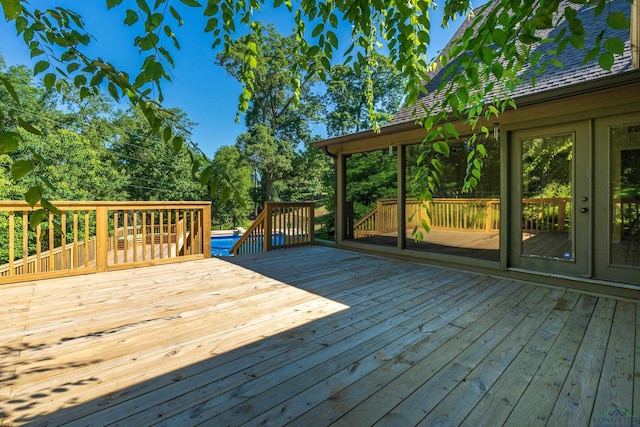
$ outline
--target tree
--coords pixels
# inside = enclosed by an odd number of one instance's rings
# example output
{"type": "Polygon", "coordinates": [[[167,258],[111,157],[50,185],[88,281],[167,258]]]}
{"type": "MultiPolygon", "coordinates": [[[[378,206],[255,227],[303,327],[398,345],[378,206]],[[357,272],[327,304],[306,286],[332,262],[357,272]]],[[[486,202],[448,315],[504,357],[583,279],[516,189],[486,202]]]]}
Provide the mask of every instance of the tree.
{"type": "MultiPolygon", "coordinates": [[[[129,199],[142,201],[155,200],[203,200],[208,198],[204,188],[192,174],[192,159],[194,155],[189,148],[183,150],[179,147],[173,145],[169,140],[175,141],[177,137],[169,138],[164,138],[151,132],[142,112],[138,110],[126,113],[121,113],[114,121],[115,134],[109,145],[117,160],[118,167],[126,174],[128,181],[126,188],[129,199]]],[[[192,124],[181,110],[173,110],[174,120],[178,123],[182,133],[188,132],[192,124]]]]}
{"type": "Polygon", "coordinates": [[[315,81],[314,73],[310,71],[304,75],[301,82],[293,82],[291,77],[295,72],[295,66],[299,62],[296,41],[293,36],[284,37],[277,33],[273,26],[265,26],[260,32],[242,38],[230,46],[230,50],[218,54],[217,61],[234,78],[241,80],[243,71],[246,66],[245,49],[248,44],[256,48],[253,89],[253,95],[246,111],[245,123],[249,131],[239,137],[237,144],[240,150],[250,159],[258,170],[262,181],[264,192],[264,201],[274,199],[274,184],[291,176],[296,159],[298,146],[311,138],[309,124],[319,109],[318,99],[311,93],[311,87],[315,81]]]}
{"type": "MultiPolygon", "coordinates": [[[[423,159],[428,159],[432,153],[446,157],[449,151],[448,138],[458,139],[455,128],[447,121],[450,114],[468,123],[475,132],[489,134],[482,122],[514,105],[511,96],[524,66],[544,67],[548,62],[559,66],[555,54],[570,44],[584,52],[585,60],[597,59],[602,68],[610,68],[624,48],[623,40],[604,31],[593,38],[586,38],[589,26],[583,25],[574,8],[560,0],[519,1],[497,0],[486,5],[463,36],[434,62],[428,52],[432,22],[430,15],[437,3],[418,0],[406,1],[326,2],[302,1],[295,9],[291,1],[274,0],[274,8],[287,8],[294,18],[297,55],[290,75],[294,94],[289,105],[295,107],[304,88],[305,76],[309,71],[326,81],[336,52],[343,53],[345,64],[367,75],[365,90],[370,111],[374,111],[373,86],[371,77],[373,53],[387,48],[392,62],[405,80],[405,100],[410,105],[416,104],[426,82],[430,81],[435,68],[442,66],[449,78],[442,80],[435,89],[443,94],[442,100],[421,114],[426,132],[423,159]],[[351,25],[353,34],[342,51],[336,33],[339,25],[351,25]],[[539,31],[556,27],[560,23],[559,16],[569,22],[568,29],[550,37],[542,38],[539,31]],[[554,46],[545,58],[531,53],[531,47],[542,42],[554,46]],[[489,96],[495,87],[502,88],[495,96],[489,96]]],[[[246,112],[257,93],[260,50],[253,38],[260,36],[262,25],[255,19],[265,4],[264,0],[232,1],[208,1],[205,6],[197,0],[157,0],[151,5],[145,0],[136,0],[136,9],[124,9],[125,25],[140,29],[132,43],[141,51],[142,63],[138,74],[132,77],[120,71],[110,62],[85,54],[91,38],[78,14],[66,8],[39,9],[25,0],[0,0],[6,19],[13,23],[31,50],[31,56],[40,59],[34,67],[35,74],[44,74],[45,88],[58,88],[73,83],[84,97],[104,86],[114,99],[125,98],[144,113],[152,131],[158,133],[173,128],[169,112],[162,107],[162,83],[169,80],[173,62],[172,51],[181,47],[173,28],[184,24],[184,8],[201,9],[206,33],[211,34],[213,49],[220,45],[227,55],[240,38],[245,37],[247,42],[242,49],[242,63],[238,75],[244,86],[239,102],[239,112],[246,112]],[[250,32],[238,38],[238,32],[250,32]]],[[[606,11],[607,1],[595,1],[593,12],[595,19],[605,19],[611,29],[629,28],[630,23],[623,13],[606,11]]],[[[447,25],[458,16],[466,16],[472,13],[470,0],[445,0],[442,25],[447,25]]],[[[464,189],[475,186],[486,148],[479,143],[470,159],[471,168],[464,189]]],[[[21,135],[11,129],[0,132],[0,153],[16,150],[21,141],[21,135]]],[[[420,182],[425,198],[430,198],[437,186],[435,179],[420,182]]],[[[16,104],[20,104],[20,97],[8,79],[0,79],[16,104]]],[[[105,0],[108,8],[120,11],[124,0],[105,0]]],[[[201,181],[207,182],[214,172],[211,166],[201,169],[201,181]]],[[[27,131],[36,130],[24,118],[21,125],[27,131]]],[[[421,165],[428,173],[431,169],[428,162],[421,165]]],[[[379,128],[373,117],[373,129],[379,128]]]]}
{"type": "Polygon", "coordinates": [[[212,204],[212,220],[218,225],[230,226],[234,228],[243,224],[248,218],[253,209],[252,198],[250,193],[254,186],[253,171],[248,159],[235,146],[222,146],[217,151],[214,156],[213,160],[227,175],[234,184],[236,188],[236,198],[223,200],[219,199],[214,200],[212,204]]]}
{"type": "Polygon", "coordinates": [[[325,120],[328,136],[338,136],[371,128],[372,121],[376,121],[382,126],[390,121],[400,105],[402,98],[403,79],[399,71],[394,67],[389,58],[375,52],[372,55],[372,66],[369,74],[358,72],[351,67],[339,64],[331,67],[326,85],[326,93],[325,97],[326,109],[325,120]],[[375,102],[373,111],[370,111],[370,107],[367,97],[367,89],[368,79],[370,79],[372,95],[375,102]]]}

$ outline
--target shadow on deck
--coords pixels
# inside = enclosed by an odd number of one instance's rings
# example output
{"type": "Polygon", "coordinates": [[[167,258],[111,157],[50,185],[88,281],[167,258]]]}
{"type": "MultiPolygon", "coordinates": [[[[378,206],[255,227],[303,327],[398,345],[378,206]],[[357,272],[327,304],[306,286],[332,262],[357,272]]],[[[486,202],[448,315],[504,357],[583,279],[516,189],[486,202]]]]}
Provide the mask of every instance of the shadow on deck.
{"type": "Polygon", "coordinates": [[[0,314],[3,343],[0,349],[0,414],[6,426],[25,424],[130,425],[329,425],[503,425],[585,425],[603,423],[601,417],[640,413],[637,346],[640,316],[635,303],[566,290],[315,246],[229,259],[213,259],[6,286],[2,288],[6,310],[0,314]]]}

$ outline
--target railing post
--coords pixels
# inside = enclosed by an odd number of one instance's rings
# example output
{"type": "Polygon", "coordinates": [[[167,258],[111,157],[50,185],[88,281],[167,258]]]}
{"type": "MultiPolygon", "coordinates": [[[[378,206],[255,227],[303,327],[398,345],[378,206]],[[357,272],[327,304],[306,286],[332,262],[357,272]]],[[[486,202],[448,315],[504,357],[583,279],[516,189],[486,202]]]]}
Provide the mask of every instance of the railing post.
{"type": "Polygon", "coordinates": [[[203,250],[203,254],[205,258],[211,258],[211,203],[203,207],[203,228],[202,232],[203,250]]]}
{"type": "Polygon", "coordinates": [[[493,227],[493,201],[486,201],[485,204],[485,230],[487,231],[491,231],[493,227]]]}
{"type": "Polygon", "coordinates": [[[96,267],[98,272],[103,272],[108,270],[108,253],[109,249],[108,232],[108,210],[106,206],[98,206],[96,210],[96,267]]]}
{"type": "Polygon", "coordinates": [[[564,199],[558,199],[558,231],[564,231],[564,226],[566,215],[566,203],[564,199]]]}
{"type": "Polygon", "coordinates": [[[377,217],[375,221],[375,225],[376,235],[380,235],[383,234],[383,220],[384,222],[382,207],[382,201],[378,199],[377,204],[377,217]]]}
{"type": "Polygon", "coordinates": [[[272,250],[272,227],[273,219],[271,210],[271,206],[269,202],[265,202],[264,208],[266,213],[265,217],[265,221],[264,242],[264,251],[266,252],[272,250]]]}
{"type": "Polygon", "coordinates": [[[308,207],[309,229],[308,228],[309,236],[309,243],[313,244],[315,239],[315,226],[314,209],[314,205],[312,202],[308,207]]]}

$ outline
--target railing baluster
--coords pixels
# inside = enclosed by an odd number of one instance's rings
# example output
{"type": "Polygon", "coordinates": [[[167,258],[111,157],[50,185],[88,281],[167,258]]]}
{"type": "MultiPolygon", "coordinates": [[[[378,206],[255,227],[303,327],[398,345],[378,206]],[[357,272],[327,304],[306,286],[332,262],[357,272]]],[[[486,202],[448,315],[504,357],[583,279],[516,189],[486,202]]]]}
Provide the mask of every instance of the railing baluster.
{"type": "Polygon", "coordinates": [[[15,234],[15,212],[10,210],[9,215],[9,271],[9,275],[12,276],[15,274],[14,268],[15,234]]]}
{"type": "Polygon", "coordinates": [[[62,232],[61,239],[61,269],[68,269],[67,264],[67,258],[66,235],[66,212],[64,209],[61,214],[61,228],[62,232]]]}

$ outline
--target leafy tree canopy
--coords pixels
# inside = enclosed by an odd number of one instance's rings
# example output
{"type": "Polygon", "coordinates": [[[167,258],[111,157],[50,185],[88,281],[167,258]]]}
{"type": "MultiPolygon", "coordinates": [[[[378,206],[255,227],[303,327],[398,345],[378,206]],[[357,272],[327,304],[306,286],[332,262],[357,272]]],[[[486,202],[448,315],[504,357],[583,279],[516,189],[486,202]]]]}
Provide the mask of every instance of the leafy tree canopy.
{"type": "MultiPolygon", "coordinates": [[[[455,68],[462,67],[466,73],[455,73],[437,89],[446,93],[442,102],[425,112],[424,125],[428,132],[423,160],[435,153],[446,157],[450,151],[446,139],[458,137],[455,128],[445,120],[450,113],[466,121],[478,132],[489,132],[484,128],[475,129],[483,119],[498,114],[511,104],[508,93],[518,83],[518,72],[527,64],[554,59],[531,56],[531,45],[541,42],[557,45],[556,54],[570,44],[585,51],[585,59],[596,59],[603,68],[612,67],[614,55],[621,54],[622,40],[602,32],[590,46],[586,43],[589,27],[578,18],[575,8],[588,0],[565,2],[558,0],[495,0],[487,5],[482,15],[450,50],[434,61],[428,50],[432,23],[431,14],[437,3],[424,0],[357,1],[273,0],[273,8],[289,10],[295,25],[295,36],[299,53],[290,80],[296,94],[303,89],[303,75],[312,69],[320,79],[326,80],[333,60],[344,55],[344,64],[366,75],[371,75],[374,52],[387,50],[392,62],[404,79],[406,102],[414,105],[438,63],[445,66],[462,55],[455,68]],[[560,32],[552,38],[542,40],[538,31],[555,27],[561,16],[568,22],[567,30],[560,32]],[[351,40],[338,40],[336,32],[341,20],[353,28],[351,40]],[[495,79],[507,90],[499,97],[487,99],[493,88],[490,82],[495,79]]],[[[91,42],[90,29],[85,28],[81,16],[67,8],[38,9],[37,3],[24,0],[0,0],[4,16],[13,23],[38,61],[34,67],[35,74],[42,75],[46,88],[77,87],[82,98],[104,87],[115,100],[127,99],[142,111],[153,130],[178,147],[185,142],[176,132],[172,112],[162,108],[162,84],[170,79],[174,52],[186,41],[177,39],[174,28],[181,25],[200,25],[212,40],[212,46],[230,54],[238,37],[260,33],[261,25],[257,19],[267,3],[263,0],[138,0],[134,1],[106,0],[108,8],[123,15],[125,25],[138,29],[138,35],[131,41],[142,53],[143,61],[138,75],[131,76],[119,70],[107,59],[87,56],[85,47],[91,42]],[[203,20],[187,22],[183,17],[186,8],[199,9],[203,20]]],[[[255,41],[249,40],[243,48],[243,65],[238,72],[244,88],[239,98],[239,112],[248,111],[255,92],[259,50],[255,41]]],[[[629,28],[630,23],[623,13],[608,13],[605,0],[591,2],[595,19],[605,19],[611,29],[629,28]]],[[[443,4],[443,26],[458,16],[472,14],[471,0],[446,0],[443,4]]],[[[0,129],[0,154],[15,150],[22,140],[21,134],[10,129],[0,129]]],[[[472,187],[477,183],[475,170],[480,168],[485,149],[478,145],[465,186],[472,187]]],[[[22,99],[9,80],[0,79],[16,104],[22,99]]],[[[210,165],[201,169],[196,161],[204,183],[218,172],[210,165]]],[[[435,189],[437,179],[420,183],[426,189],[423,195],[428,199],[435,189]]],[[[368,78],[365,90],[369,107],[374,105],[372,81],[368,78]]],[[[22,118],[18,124],[29,132],[38,134],[38,129],[22,118]]]]}

